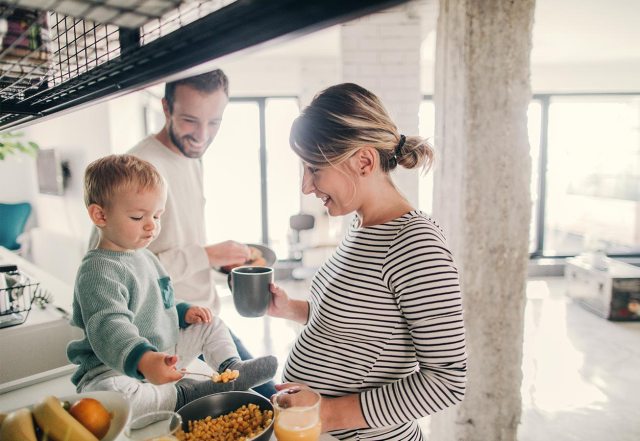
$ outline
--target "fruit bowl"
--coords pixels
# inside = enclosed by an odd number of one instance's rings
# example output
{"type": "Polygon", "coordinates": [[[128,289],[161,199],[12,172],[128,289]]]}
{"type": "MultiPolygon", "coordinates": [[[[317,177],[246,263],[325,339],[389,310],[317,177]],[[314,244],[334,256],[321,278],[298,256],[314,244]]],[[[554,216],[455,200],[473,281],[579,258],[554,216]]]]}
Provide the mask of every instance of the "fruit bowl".
{"type": "MultiPolygon", "coordinates": [[[[100,439],[100,441],[116,441],[124,431],[126,425],[129,419],[131,410],[129,404],[121,393],[110,391],[97,391],[95,392],[88,392],[66,396],[54,397],[60,402],[68,402],[72,405],[83,398],[92,398],[99,401],[112,416],[108,431],[105,436],[100,439]]],[[[32,411],[37,403],[27,406],[23,406],[32,411]]],[[[62,408],[59,407],[63,413],[62,408]]]]}
{"type": "Polygon", "coordinates": [[[129,404],[121,393],[110,391],[97,391],[93,392],[87,392],[69,396],[60,397],[60,401],[67,401],[72,405],[79,400],[86,397],[95,399],[101,402],[104,407],[112,414],[112,418],[109,430],[105,436],[99,441],[115,441],[122,434],[129,419],[131,410],[129,404]]]}

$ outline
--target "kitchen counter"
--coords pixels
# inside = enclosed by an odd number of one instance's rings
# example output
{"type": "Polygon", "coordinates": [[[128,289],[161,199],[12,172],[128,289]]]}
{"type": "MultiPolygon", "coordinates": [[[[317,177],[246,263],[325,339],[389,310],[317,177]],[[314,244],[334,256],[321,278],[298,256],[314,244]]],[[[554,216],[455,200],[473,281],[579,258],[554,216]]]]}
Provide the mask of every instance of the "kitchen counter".
{"type": "Polygon", "coordinates": [[[0,353],[2,357],[0,361],[0,394],[49,378],[53,375],[59,375],[72,369],[66,357],[66,346],[69,341],[82,337],[82,331],[72,327],[65,315],[55,308],[54,305],[71,312],[73,288],[69,285],[5,248],[0,247],[0,265],[14,264],[33,281],[40,282],[40,289],[50,292],[53,297],[53,303],[48,305],[43,309],[34,303],[25,322],[19,325],[0,329],[0,353]]]}
{"type": "MultiPolygon", "coordinates": [[[[72,395],[76,393],[75,389],[70,380],[71,373],[62,374],[62,377],[59,372],[54,377],[42,382],[28,386],[0,395],[0,411],[6,412],[6,411],[30,405],[38,401],[47,395],[61,396],[72,395]]],[[[322,434],[319,441],[329,441],[337,439],[327,434],[322,434]]],[[[119,437],[117,441],[129,441],[125,435],[119,437]]],[[[275,436],[272,436],[271,441],[276,441],[275,436]]]]}

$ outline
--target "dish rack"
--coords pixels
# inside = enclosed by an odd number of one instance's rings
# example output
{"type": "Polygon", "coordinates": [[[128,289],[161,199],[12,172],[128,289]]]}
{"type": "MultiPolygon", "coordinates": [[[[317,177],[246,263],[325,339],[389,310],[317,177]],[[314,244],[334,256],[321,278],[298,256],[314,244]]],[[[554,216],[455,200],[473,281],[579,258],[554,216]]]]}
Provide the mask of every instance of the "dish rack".
{"type": "Polygon", "coordinates": [[[31,309],[39,283],[32,280],[25,274],[19,271],[16,266],[0,267],[0,328],[15,326],[25,322],[31,309]]]}

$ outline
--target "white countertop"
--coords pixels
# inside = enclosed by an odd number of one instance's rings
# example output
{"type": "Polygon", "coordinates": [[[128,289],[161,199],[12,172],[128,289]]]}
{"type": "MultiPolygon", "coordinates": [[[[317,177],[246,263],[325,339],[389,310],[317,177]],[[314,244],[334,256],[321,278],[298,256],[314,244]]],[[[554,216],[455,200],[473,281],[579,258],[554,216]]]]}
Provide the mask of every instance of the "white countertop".
{"type": "MultiPolygon", "coordinates": [[[[69,341],[81,337],[82,333],[79,329],[73,328],[63,314],[49,304],[43,310],[34,302],[25,322],[12,327],[0,328],[0,384],[0,394],[49,377],[50,372],[69,365],[66,355],[66,346],[69,341]]],[[[19,271],[27,275],[32,281],[39,282],[41,289],[49,291],[53,296],[53,304],[71,311],[73,288],[69,285],[5,248],[0,247],[0,265],[13,264],[18,266],[19,271]]]]}
{"type": "MultiPolygon", "coordinates": [[[[30,405],[40,400],[46,395],[65,396],[76,394],[75,389],[70,380],[71,372],[61,375],[56,376],[46,381],[35,384],[0,395],[0,411],[6,412],[6,411],[30,405]]],[[[328,434],[322,434],[319,441],[329,441],[337,439],[328,434]]],[[[118,437],[117,441],[128,441],[127,437],[123,435],[118,437]]],[[[276,441],[275,436],[271,436],[271,441],[276,441]]]]}

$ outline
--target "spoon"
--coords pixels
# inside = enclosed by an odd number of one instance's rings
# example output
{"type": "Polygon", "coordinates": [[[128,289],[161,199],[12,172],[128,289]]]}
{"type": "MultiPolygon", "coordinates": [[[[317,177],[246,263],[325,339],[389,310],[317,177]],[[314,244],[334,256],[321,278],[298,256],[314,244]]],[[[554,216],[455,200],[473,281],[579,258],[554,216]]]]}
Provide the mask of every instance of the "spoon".
{"type": "Polygon", "coordinates": [[[185,375],[194,375],[203,376],[216,383],[230,383],[235,381],[239,376],[238,371],[232,371],[228,370],[222,373],[222,374],[215,372],[212,374],[205,374],[197,372],[193,372],[185,370],[181,370],[180,372],[185,375]]]}

